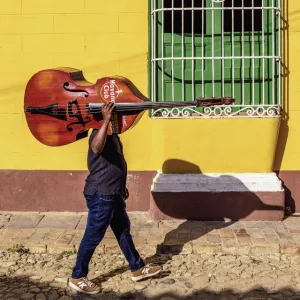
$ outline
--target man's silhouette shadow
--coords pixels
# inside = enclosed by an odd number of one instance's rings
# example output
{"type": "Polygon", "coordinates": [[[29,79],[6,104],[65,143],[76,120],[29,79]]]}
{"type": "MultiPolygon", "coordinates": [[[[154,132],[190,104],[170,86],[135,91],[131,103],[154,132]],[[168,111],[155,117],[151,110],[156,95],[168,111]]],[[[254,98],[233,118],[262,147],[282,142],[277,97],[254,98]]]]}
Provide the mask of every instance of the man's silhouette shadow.
{"type": "MultiPolygon", "coordinates": [[[[166,234],[162,243],[157,244],[155,254],[145,258],[145,263],[163,264],[172,259],[173,255],[183,253],[185,244],[197,240],[206,235],[211,236],[213,245],[217,243],[215,235],[214,230],[222,229],[233,225],[236,235],[243,237],[248,236],[245,228],[235,226],[235,222],[246,219],[249,215],[255,211],[277,210],[279,213],[284,211],[284,207],[276,205],[268,204],[263,203],[255,193],[251,193],[245,185],[238,179],[229,175],[223,175],[215,177],[206,177],[216,186],[229,182],[239,189],[239,192],[223,193],[216,193],[216,196],[199,198],[199,194],[190,192],[183,192],[183,196],[186,201],[181,202],[172,201],[172,197],[167,199],[164,194],[158,195],[153,194],[153,199],[158,209],[171,218],[180,219],[184,221],[176,228],[171,230],[166,234]],[[246,197],[242,192],[248,192],[246,197]],[[194,221],[200,219],[202,221],[194,221]]],[[[172,159],[165,162],[162,169],[163,173],[170,174],[201,174],[200,168],[194,164],[181,160],[172,159]]],[[[129,269],[127,265],[111,271],[101,276],[100,282],[104,279],[125,272],[129,269]]],[[[166,276],[165,273],[160,276],[166,276]]]]}
{"type": "MultiPolygon", "coordinates": [[[[197,240],[206,235],[210,235],[212,244],[219,244],[218,237],[213,237],[213,231],[231,226],[237,235],[241,237],[249,237],[245,228],[235,226],[236,221],[247,219],[254,212],[260,211],[263,220],[264,211],[273,210],[278,211],[279,215],[284,211],[284,207],[279,205],[272,205],[272,199],[267,199],[270,204],[263,203],[256,193],[252,192],[237,178],[229,175],[223,175],[215,177],[206,176],[210,183],[216,186],[222,185],[231,184],[238,188],[238,192],[222,193],[217,192],[209,197],[205,197],[205,192],[202,193],[203,199],[196,192],[183,192],[181,196],[185,201],[176,202],[173,198],[164,199],[164,194],[156,195],[153,192],[153,200],[158,209],[164,214],[173,218],[184,220],[176,229],[171,230],[166,234],[163,242],[157,245],[155,254],[146,259],[146,263],[165,263],[169,260],[171,260],[173,255],[184,253],[184,246],[191,241],[197,240]]],[[[171,159],[164,163],[162,170],[163,174],[180,174],[189,173],[202,174],[199,167],[183,160],[171,159]]],[[[234,235],[227,230],[227,238],[234,240],[234,235]]]]}

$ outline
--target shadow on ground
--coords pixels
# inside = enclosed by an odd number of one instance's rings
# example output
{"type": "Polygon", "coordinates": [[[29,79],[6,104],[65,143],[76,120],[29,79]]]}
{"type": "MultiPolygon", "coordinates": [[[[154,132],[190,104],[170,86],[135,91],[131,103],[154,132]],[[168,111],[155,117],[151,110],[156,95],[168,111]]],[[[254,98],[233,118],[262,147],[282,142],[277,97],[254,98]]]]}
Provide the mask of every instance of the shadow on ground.
{"type": "MultiPolygon", "coordinates": [[[[230,175],[210,176],[203,174],[203,176],[212,186],[216,186],[230,184],[238,188],[238,192],[223,193],[217,192],[213,192],[201,193],[201,197],[197,192],[183,192],[181,197],[177,191],[176,198],[172,193],[172,199],[168,198],[167,193],[153,193],[153,202],[159,211],[171,218],[178,219],[170,228],[161,227],[165,230],[163,241],[157,243],[155,253],[144,260],[146,264],[153,264],[162,266],[172,259],[173,255],[191,253],[192,243],[205,244],[209,243],[217,248],[222,246],[222,241],[220,235],[215,232],[221,229],[226,241],[225,247],[234,247],[238,248],[240,240],[250,240],[250,236],[247,228],[241,223],[236,223],[241,220],[245,220],[251,215],[256,213],[257,219],[260,215],[262,221],[267,213],[276,211],[278,217],[283,215],[284,209],[279,200],[275,201],[273,196],[262,200],[255,192],[249,191],[242,181],[235,177],[230,175]]],[[[163,165],[163,172],[172,174],[187,173],[202,173],[200,167],[190,162],[179,159],[168,159],[163,165]]],[[[108,272],[104,276],[105,278],[121,274],[129,270],[128,264],[108,272]]],[[[263,235],[259,237],[267,243],[263,235]]],[[[98,283],[102,279],[96,279],[98,283]]],[[[150,245],[154,245],[155,241],[150,245]]]]}
{"type": "Polygon", "coordinates": [[[50,287],[48,282],[39,283],[31,280],[27,277],[16,277],[10,278],[5,276],[0,278],[0,299],[50,299],[54,300],[59,299],[63,300],[76,299],[122,299],[126,300],[143,299],[161,300],[184,299],[207,300],[250,300],[293,299],[300,299],[300,291],[296,291],[288,288],[284,289],[280,289],[271,293],[261,287],[254,289],[242,294],[235,294],[231,289],[226,289],[220,292],[214,292],[204,289],[195,290],[187,288],[187,292],[185,296],[179,296],[176,291],[172,291],[172,286],[170,286],[169,291],[163,289],[154,296],[147,295],[149,289],[154,288],[151,286],[146,290],[139,292],[138,291],[123,293],[109,292],[111,293],[101,293],[93,296],[81,294],[72,295],[69,288],[50,287]]]}
{"type": "MultiPolygon", "coordinates": [[[[207,242],[217,247],[221,247],[222,243],[226,240],[225,246],[230,247],[238,247],[241,240],[250,240],[250,236],[248,231],[244,224],[237,222],[242,221],[252,220],[251,217],[260,220],[277,220],[283,217],[284,213],[284,205],[281,200],[280,196],[261,195],[265,193],[254,192],[247,187],[239,178],[228,174],[215,176],[203,174],[201,168],[193,163],[180,159],[168,159],[163,163],[162,170],[164,174],[190,174],[194,173],[202,174],[202,180],[193,184],[200,187],[200,192],[196,191],[194,185],[189,192],[183,191],[174,193],[152,191],[152,195],[153,201],[152,208],[155,213],[163,219],[177,219],[183,221],[176,227],[172,228],[165,234],[163,242],[156,245],[156,252],[153,256],[146,258],[146,263],[158,262],[160,264],[165,264],[174,255],[182,253],[185,254],[190,253],[191,244],[197,239],[197,243],[204,244],[207,242]],[[215,232],[219,230],[222,231],[224,239],[221,240],[220,235],[215,232]],[[161,257],[162,253],[170,255],[161,257]]],[[[265,239],[262,234],[260,238],[265,239]]]]}

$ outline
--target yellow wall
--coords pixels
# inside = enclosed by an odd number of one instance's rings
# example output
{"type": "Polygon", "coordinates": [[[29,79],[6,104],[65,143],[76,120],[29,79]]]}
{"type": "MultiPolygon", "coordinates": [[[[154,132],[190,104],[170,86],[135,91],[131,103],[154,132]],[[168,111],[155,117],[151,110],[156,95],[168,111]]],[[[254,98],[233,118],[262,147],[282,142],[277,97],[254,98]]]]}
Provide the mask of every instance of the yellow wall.
{"type": "MultiPolygon", "coordinates": [[[[64,66],[82,69],[87,80],[93,82],[104,76],[118,74],[129,78],[146,96],[148,89],[148,23],[147,18],[148,0],[113,0],[107,1],[93,0],[0,0],[0,104],[0,134],[1,138],[0,157],[0,169],[31,169],[86,170],[87,139],[64,147],[52,148],[42,145],[32,137],[28,129],[23,111],[23,97],[26,84],[32,75],[42,69],[64,66]]],[[[203,172],[267,172],[272,170],[279,125],[279,119],[166,120],[151,120],[145,113],[143,118],[136,127],[122,136],[126,155],[130,170],[154,170],[164,168],[165,171],[191,171],[199,169],[203,172]],[[173,160],[183,160],[192,165],[181,163],[181,170],[173,168],[179,164],[173,160]]],[[[300,0],[290,0],[290,69],[291,73],[289,91],[289,137],[285,144],[286,126],[282,126],[280,145],[275,166],[284,169],[300,169],[299,130],[300,121],[298,116],[300,107],[298,99],[300,71],[297,55],[299,56],[300,24],[298,13],[300,9],[300,0]]]]}
{"type": "Polygon", "coordinates": [[[275,169],[290,170],[300,170],[300,106],[300,102],[299,98],[300,94],[300,63],[299,59],[300,47],[300,1],[296,0],[282,0],[283,4],[283,12],[286,22],[284,26],[283,37],[283,54],[282,52],[284,66],[283,91],[283,104],[285,112],[284,119],[281,125],[281,129],[275,164],[275,169]]]}

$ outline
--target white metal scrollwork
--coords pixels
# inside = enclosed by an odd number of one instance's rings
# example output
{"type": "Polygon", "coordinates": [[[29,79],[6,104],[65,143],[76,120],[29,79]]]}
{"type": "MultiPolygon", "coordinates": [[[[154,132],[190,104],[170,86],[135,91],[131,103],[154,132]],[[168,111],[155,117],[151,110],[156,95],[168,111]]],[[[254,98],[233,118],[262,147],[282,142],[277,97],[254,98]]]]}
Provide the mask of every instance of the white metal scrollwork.
{"type": "Polygon", "coordinates": [[[195,107],[176,108],[178,107],[170,109],[162,108],[155,110],[152,114],[152,118],[174,118],[178,119],[183,118],[229,118],[227,117],[235,118],[239,118],[264,117],[262,118],[280,117],[281,111],[281,107],[277,105],[278,106],[268,105],[245,106],[237,105],[223,105],[219,106],[204,107],[203,112],[198,111],[195,107]]]}

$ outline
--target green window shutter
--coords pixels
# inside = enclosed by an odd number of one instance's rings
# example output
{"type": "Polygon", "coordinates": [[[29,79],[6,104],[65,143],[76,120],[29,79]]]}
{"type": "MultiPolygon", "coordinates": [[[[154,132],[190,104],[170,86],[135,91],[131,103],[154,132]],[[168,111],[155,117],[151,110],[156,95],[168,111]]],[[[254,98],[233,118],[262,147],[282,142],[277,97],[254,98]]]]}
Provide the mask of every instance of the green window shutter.
{"type": "MultiPolygon", "coordinates": [[[[152,39],[151,52],[153,58],[151,80],[152,89],[151,98],[155,101],[191,101],[201,97],[211,97],[234,96],[235,102],[232,112],[244,112],[243,107],[263,105],[280,105],[280,55],[280,27],[280,17],[276,8],[280,8],[280,0],[226,0],[222,2],[217,2],[210,0],[152,0],[150,12],[154,10],[151,34],[152,39]],[[195,10],[190,9],[193,5],[195,10]]],[[[203,113],[203,108],[197,108],[199,112],[203,113]]]]}

